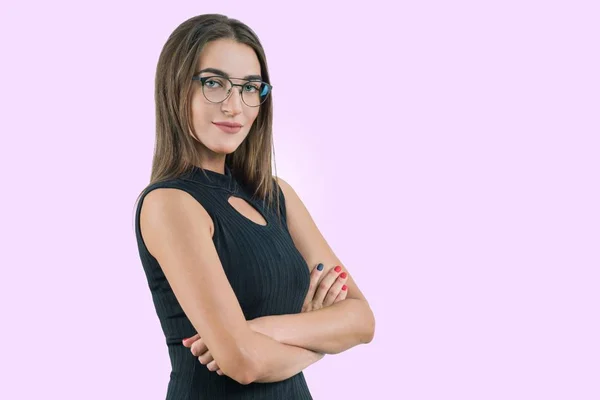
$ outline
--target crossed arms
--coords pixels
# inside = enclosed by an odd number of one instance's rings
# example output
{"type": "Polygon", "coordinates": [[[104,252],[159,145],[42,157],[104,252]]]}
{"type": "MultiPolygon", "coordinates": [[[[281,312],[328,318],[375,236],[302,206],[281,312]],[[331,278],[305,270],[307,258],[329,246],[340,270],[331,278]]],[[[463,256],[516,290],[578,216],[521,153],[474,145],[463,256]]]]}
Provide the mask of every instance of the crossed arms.
{"type": "Polygon", "coordinates": [[[285,197],[288,227],[294,243],[312,270],[320,263],[324,266],[322,271],[311,270],[311,290],[305,303],[306,313],[263,317],[247,322],[224,272],[212,240],[212,220],[204,208],[188,194],[178,189],[155,189],[147,195],[141,209],[140,226],[148,250],[158,261],[184,311],[198,332],[197,336],[184,343],[210,369],[244,384],[255,382],[272,382],[285,379],[298,373],[327,354],[335,354],[362,343],[370,343],[374,334],[375,320],[367,301],[346,269],[336,271],[334,267],[342,265],[321,234],[305,206],[290,185],[278,178],[285,197]],[[345,294],[323,300],[324,308],[313,307],[315,295],[339,287],[340,275],[344,274],[345,294]]]}

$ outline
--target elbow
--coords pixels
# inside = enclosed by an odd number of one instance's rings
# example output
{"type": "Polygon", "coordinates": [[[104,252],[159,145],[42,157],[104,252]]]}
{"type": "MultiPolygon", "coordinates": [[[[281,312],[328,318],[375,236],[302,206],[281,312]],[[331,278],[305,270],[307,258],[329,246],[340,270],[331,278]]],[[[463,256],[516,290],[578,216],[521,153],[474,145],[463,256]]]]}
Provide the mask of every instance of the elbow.
{"type": "Polygon", "coordinates": [[[237,382],[242,385],[247,385],[253,382],[257,379],[257,374],[255,366],[245,357],[241,355],[227,363],[223,366],[219,366],[224,375],[229,377],[237,382]]]}
{"type": "Polygon", "coordinates": [[[235,376],[229,376],[237,382],[242,385],[249,385],[249,384],[254,382],[255,380],[254,376],[247,371],[241,371],[235,376]]]}
{"type": "Polygon", "coordinates": [[[370,331],[365,332],[361,340],[362,344],[366,344],[371,343],[374,337],[374,326],[373,329],[368,330],[370,331]]]}
{"type": "Polygon", "coordinates": [[[362,344],[367,344],[371,342],[373,340],[375,332],[375,319],[374,315],[371,310],[370,314],[369,312],[369,317],[365,324],[363,325],[365,328],[363,332],[361,340],[362,344]]]}
{"type": "Polygon", "coordinates": [[[261,372],[258,363],[255,349],[246,339],[238,342],[236,346],[235,356],[228,358],[227,362],[222,367],[219,363],[222,372],[229,377],[242,385],[247,385],[256,381],[261,378],[261,372]]]}
{"type": "Polygon", "coordinates": [[[369,311],[364,317],[360,319],[360,327],[354,331],[351,337],[349,336],[347,342],[337,341],[331,343],[326,354],[331,354],[333,355],[338,354],[348,349],[357,345],[366,344],[370,343],[373,340],[375,331],[375,318],[369,307],[369,311]]]}

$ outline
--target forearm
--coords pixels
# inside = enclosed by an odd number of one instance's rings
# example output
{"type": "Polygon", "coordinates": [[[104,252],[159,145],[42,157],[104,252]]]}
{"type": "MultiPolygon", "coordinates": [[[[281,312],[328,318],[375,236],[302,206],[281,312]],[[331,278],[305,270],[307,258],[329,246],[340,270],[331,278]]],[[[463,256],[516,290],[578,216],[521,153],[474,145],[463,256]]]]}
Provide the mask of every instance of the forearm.
{"type": "Polygon", "coordinates": [[[315,311],[303,313],[261,317],[259,325],[264,333],[281,343],[299,347],[321,353],[330,354],[337,354],[359,344],[368,343],[373,339],[375,322],[373,314],[367,302],[359,299],[347,299],[329,306],[315,311]]]}
{"type": "Polygon", "coordinates": [[[323,354],[299,347],[280,343],[267,336],[257,332],[253,332],[253,342],[252,351],[249,357],[251,357],[254,368],[254,382],[261,382],[261,383],[282,381],[295,375],[322,358],[323,354]]]}

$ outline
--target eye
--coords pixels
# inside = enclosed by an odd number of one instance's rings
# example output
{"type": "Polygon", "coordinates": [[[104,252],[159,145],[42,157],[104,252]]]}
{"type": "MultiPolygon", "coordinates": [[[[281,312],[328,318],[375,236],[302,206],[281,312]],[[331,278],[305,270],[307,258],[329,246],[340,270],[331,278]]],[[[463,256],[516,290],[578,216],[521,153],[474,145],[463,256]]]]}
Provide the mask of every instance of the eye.
{"type": "Polygon", "coordinates": [[[253,93],[260,90],[261,84],[257,82],[258,83],[247,83],[244,87],[244,91],[248,92],[253,93]]]}
{"type": "Polygon", "coordinates": [[[220,80],[216,78],[209,78],[204,81],[204,86],[208,87],[209,88],[214,88],[223,87],[223,82],[220,80]]]}

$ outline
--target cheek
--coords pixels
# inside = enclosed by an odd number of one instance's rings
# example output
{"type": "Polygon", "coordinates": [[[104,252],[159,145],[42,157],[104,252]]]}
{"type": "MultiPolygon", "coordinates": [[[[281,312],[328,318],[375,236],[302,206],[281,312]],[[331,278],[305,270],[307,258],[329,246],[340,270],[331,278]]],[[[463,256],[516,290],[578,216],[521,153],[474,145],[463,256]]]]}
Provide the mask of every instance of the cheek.
{"type": "Polygon", "coordinates": [[[199,128],[206,125],[211,122],[211,112],[210,107],[208,107],[200,101],[194,101],[192,104],[192,112],[191,117],[193,124],[195,128],[199,128]]]}
{"type": "Polygon", "coordinates": [[[247,117],[250,124],[254,123],[259,113],[259,110],[255,109],[253,109],[247,113],[247,117]]]}

